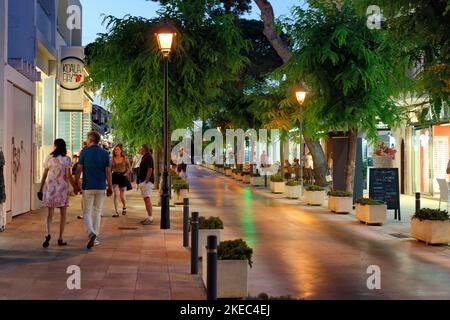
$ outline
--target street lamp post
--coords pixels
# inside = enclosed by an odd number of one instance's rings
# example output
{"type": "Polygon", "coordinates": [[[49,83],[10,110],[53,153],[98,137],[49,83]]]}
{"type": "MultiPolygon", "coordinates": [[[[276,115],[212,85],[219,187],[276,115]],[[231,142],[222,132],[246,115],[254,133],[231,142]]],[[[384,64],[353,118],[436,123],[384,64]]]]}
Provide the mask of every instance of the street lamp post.
{"type": "Polygon", "coordinates": [[[303,144],[303,104],[305,100],[307,92],[304,87],[300,85],[296,88],[295,95],[296,93],[296,98],[300,106],[300,154],[300,176],[301,192],[301,196],[303,196],[303,190],[304,186],[303,179],[303,162],[302,158],[303,144]]]}
{"type": "Polygon", "coordinates": [[[170,229],[170,212],[169,175],[168,171],[169,163],[169,125],[168,102],[168,62],[170,53],[172,49],[173,38],[176,34],[173,28],[166,19],[164,20],[156,34],[160,51],[163,55],[164,65],[164,95],[163,128],[164,152],[163,175],[163,182],[161,198],[161,218],[160,229],[170,229]]]}

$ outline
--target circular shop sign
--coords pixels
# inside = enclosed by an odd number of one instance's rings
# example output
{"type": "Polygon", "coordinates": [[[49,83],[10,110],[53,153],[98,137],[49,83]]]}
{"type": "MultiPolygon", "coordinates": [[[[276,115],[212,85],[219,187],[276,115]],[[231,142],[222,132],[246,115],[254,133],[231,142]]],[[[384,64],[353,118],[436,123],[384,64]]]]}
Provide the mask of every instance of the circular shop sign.
{"type": "Polygon", "coordinates": [[[67,90],[77,90],[84,86],[84,61],[80,58],[69,56],[61,60],[61,87],[67,90]]]}

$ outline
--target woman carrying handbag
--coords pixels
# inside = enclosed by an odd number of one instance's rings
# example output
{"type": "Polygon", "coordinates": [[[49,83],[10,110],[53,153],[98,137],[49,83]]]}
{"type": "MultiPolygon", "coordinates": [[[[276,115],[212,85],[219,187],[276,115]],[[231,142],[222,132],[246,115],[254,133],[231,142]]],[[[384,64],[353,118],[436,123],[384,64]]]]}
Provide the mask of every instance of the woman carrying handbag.
{"type": "Polygon", "coordinates": [[[47,225],[46,224],[47,230],[43,247],[48,248],[51,237],[51,227],[55,208],[59,208],[61,216],[60,225],[60,229],[58,243],[59,246],[66,246],[67,244],[63,239],[64,228],[66,223],[66,218],[69,196],[69,183],[73,186],[75,195],[79,192],[71,173],[72,160],[67,155],[66,142],[62,139],[57,139],[54,143],[54,150],[46,159],[44,165],[45,170],[44,171],[41,183],[41,187],[38,193],[38,198],[42,201],[42,205],[48,208],[47,225]]]}
{"type": "Polygon", "coordinates": [[[115,210],[113,217],[119,217],[118,207],[119,196],[123,206],[122,211],[122,215],[126,215],[126,191],[130,188],[130,183],[128,178],[131,168],[128,158],[123,155],[123,151],[122,146],[119,144],[114,147],[113,151],[113,155],[111,159],[112,178],[113,188],[113,198],[115,210]]]}

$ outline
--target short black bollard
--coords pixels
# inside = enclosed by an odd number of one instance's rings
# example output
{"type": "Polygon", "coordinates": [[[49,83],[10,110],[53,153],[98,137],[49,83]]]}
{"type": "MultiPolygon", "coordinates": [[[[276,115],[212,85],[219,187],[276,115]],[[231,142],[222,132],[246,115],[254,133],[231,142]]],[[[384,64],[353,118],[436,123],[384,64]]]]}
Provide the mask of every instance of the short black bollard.
{"type": "Polygon", "coordinates": [[[217,236],[208,236],[207,239],[207,248],[206,246],[207,252],[207,300],[217,300],[217,236]]]}
{"type": "Polygon", "coordinates": [[[418,213],[420,210],[421,205],[420,202],[421,193],[420,192],[416,192],[415,195],[415,213],[418,213]]]}
{"type": "Polygon", "coordinates": [[[185,247],[185,248],[189,247],[189,200],[188,198],[184,198],[183,201],[183,247],[185,247]]]}
{"type": "Polygon", "coordinates": [[[199,217],[199,213],[197,212],[193,212],[192,214],[191,229],[191,274],[198,274],[198,257],[199,227],[198,223],[199,217]]]}

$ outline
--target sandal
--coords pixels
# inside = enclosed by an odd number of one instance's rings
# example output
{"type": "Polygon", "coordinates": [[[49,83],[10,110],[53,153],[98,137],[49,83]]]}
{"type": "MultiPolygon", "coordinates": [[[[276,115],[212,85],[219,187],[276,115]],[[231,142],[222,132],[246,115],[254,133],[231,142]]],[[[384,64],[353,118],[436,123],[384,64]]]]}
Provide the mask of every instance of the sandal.
{"type": "Polygon", "coordinates": [[[127,213],[126,209],[127,210],[126,208],[123,208],[122,213],[122,215],[126,215],[127,213]]]}
{"type": "Polygon", "coordinates": [[[120,216],[118,212],[116,212],[116,213],[112,215],[112,217],[117,218],[120,216]]]}
{"type": "Polygon", "coordinates": [[[48,234],[45,238],[45,240],[42,245],[43,245],[44,249],[45,248],[49,247],[49,243],[51,239],[51,236],[49,235],[48,234]]]}
{"type": "Polygon", "coordinates": [[[58,240],[58,245],[61,246],[67,246],[67,242],[66,242],[61,239],[58,240]]]}

